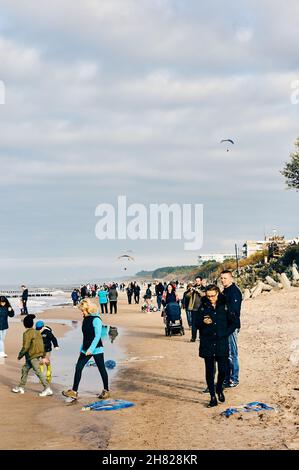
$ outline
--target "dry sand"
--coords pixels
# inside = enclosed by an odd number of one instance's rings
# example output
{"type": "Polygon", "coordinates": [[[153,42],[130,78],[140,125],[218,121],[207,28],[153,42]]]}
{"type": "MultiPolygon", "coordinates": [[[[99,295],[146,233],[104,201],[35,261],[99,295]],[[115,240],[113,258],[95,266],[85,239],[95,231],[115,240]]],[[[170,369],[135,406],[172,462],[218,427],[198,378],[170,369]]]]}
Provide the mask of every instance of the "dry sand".
{"type": "MultiPolygon", "coordinates": [[[[123,293],[119,305],[119,313],[113,316],[113,325],[123,327],[125,331],[115,340],[124,347],[128,359],[136,357],[145,359],[118,366],[119,372],[111,387],[114,397],[133,401],[137,406],[128,409],[110,412],[82,412],[80,404],[67,407],[60,392],[62,386],[52,385],[56,396],[44,398],[37,397],[41,385],[29,383],[25,395],[13,395],[10,390],[19,380],[21,363],[16,360],[20,345],[23,328],[22,324],[11,324],[6,341],[6,350],[9,356],[0,367],[1,449],[179,449],[299,449],[299,392],[293,389],[299,386],[298,369],[289,362],[290,344],[299,337],[299,289],[293,288],[288,292],[266,293],[255,299],[244,302],[242,314],[242,328],[239,338],[240,371],[240,387],[226,391],[226,403],[212,409],[206,408],[209,396],[200,392],[205,387],[203,360],[198,357],[198,343],[189,343],[190,333],[187,327],[185,336],[165,337],[160,313],[140,313],[140,306],[127,306],[123,293]],[[277,407],[277,412],[253,413],[234,415],[229,418],[221,417],[219,413],[228,407],[247,403],[253,401],[261,401],[277,407]],[[154,355],[164,357],[150,360],[154,355]]],[[[40,314],[39,318],[80,319],[79,311],[65,307],[40,314]]],[[[55,325],[55,333],[61,337],[68,330],[67,326],[55,325]]],[[[111,315],[104,315],[104,322],[111,323],[111,315]]]]}

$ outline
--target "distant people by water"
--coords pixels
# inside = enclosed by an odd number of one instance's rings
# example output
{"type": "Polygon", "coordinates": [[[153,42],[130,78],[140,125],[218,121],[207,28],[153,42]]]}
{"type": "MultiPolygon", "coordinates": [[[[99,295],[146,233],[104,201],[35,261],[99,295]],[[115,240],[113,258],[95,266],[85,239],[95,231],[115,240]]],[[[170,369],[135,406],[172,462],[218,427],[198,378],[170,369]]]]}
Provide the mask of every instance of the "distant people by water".
{"type": "Polygon", "coordinates": [[[77,399],[79,386],[81,379],[83,369],[91,357],[93,357],[101,376],[104,388],[98,396],[99,399],[106,399],[110,397],[108,381],[108,376],[104,361],[104,350],[101,338],[102,334],[102,321],[96,310],[96,306],[88,299],[81,301],[79,307],[82,312],[83,318],[82,327],[83,339],[83,343],[80,350],[80,354],[76,365],[73,385],[72,389],[61,392],[65,397],[77,399]]]}
{"type": "Polygon", "coordinates": [[[229,353],[229,342],[228,337],[238,328],[239,322],[237,316],[229,310],[228,306],[225,300],[225,296],[220,293],[220,289],[215,285],[209,285],[206,290],[206,298],[199,308],[199,315],[198,322],[200,334],[200,339],[199,356],[204,358],[205,364],[206,380],[210,395],[210,401],[207,407],[212,407],[217,406],[218,402],[216,396],[217,393],[219,402],[225,402],[225,397],[223,391],[223,385],[225,378],[229,353]],[[216,363],[218,366],[218,373],[216,389],[216,394],[215,392],[214,375],[215,377],[216,363]]]}
{"type": "Polygon", "coordinates": [[[238,334],[240,330],[240,319],[242,299],[242,294],[240,290],[237,286],[233,281],[233,277],[231,271],[227,270],[223,270],[221,274],[221,282],[224,288],[223,291],[227,304],[231,312],[233,312],[237,317],[239,321],[238,328],[230,335],[228,339],[229,343],[229,357],[227,367],[227,371],[225,381],[225,387],[235,387],[239,385],[239,370],[238,347],[238,334]]]}
{"type": "Polygon", "coordinates": [[[45,358],[45,352],[43,339],[40,332],[33,328],[35,315],[29,315],[24,316],[23,323],[26,330],[23,335],[23,345],[18,356],[18,361],[25,357],[25,363],[22,369],[21,379],[19,385],[13,388],[11,392],[24,394],[28,376],[31,369],[32,369],[45,389],[38,396],[44,397],[53,395],[53,393],[41,371],[40,364],[48,361],[45,358]]]}
{"type": "Polygon", "coordinates": [[[83,300],[88,296],[87,287],[88,286],[84,285],[82,286],[81,287],[80,292],[81,296],[81,300],[83,300]]]}
{"type": "Polygon", "coordinates": [[[14,315],[14,311],[11,306],[9,301],[5,296],[1,296],[0,299],[0,358],[5,358],[8,356],[5,352],[5,339],[9,326],[8,321],[8,317],[13,317],[14,315]]]}
{"type": "Polygon", "coordinates": [[[71,297],[73,302],[73,306],[76,307],[79,301],[79,296],[80,298],[79,294],[78,289],[74,288],[72,292],[71,297]]]}
{"type": "Polygon", "coordinates": [[[108,294],[110,305],[109,303],[110,309],[110,314],[114,313],[117,314],[117,310],[118,296],[117,288],[116,284],[112,284],[111,288],[109,290],[109,294],[108,294]]]}
{"type": "Polygon", "coordinates": [[[46,379],[48,384],[50,384],[52,379],[51,353],[53,344],[54,349],[58,351],[59,347],[57,339],[54,335],[52,329],[44,324],[44,321],[40,320],[37,321],[35,326],[36,330],[40,332],[43,339],[45,352],[45,359],[44,363],[40,367],[42,372],[44,372],[44,368],[46,368],[46,379]]]}
{"type": "Polygon", "coordinates": [[[25,285],[23,285],[21,286],[22,290],[21,303],[22,304],[21,311],[21,315],[28,315],[27,303],[29,294],[28,289],[25,285]]]}

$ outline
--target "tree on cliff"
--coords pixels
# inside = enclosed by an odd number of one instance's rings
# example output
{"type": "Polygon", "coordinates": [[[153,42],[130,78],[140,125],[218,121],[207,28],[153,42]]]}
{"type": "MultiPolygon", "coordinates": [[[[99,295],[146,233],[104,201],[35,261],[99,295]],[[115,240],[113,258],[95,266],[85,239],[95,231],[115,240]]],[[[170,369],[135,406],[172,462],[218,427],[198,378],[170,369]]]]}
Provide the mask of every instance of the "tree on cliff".
{"type": "Polygon", "coordinates": [[[285,163],[285,166],[281,172],[282,174],[286,179],[287,187],[290,189],[294,189],[299,190],[299,138],[298,138],[295,144],[296,150],[295,148],[295,152],[290,154],[290,161],[285,163]]]}

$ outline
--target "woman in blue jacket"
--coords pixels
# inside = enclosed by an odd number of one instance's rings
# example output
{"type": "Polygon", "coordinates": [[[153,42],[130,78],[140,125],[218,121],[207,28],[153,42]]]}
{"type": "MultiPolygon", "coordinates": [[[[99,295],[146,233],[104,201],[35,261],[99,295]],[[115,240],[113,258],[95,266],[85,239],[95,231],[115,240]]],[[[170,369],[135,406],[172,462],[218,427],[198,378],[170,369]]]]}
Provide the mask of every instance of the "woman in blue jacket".
{"type": "Polygon", "coordinates": [[[101,314],[106,313],[108,314],[108,295],[109,293],[107,289],[101,288],[98,292],[99,302],[101,309],[101,314]],[[105,312],[104,311],[105,309],[105,312]]]}
{"type": "Polygon", "coordinates": [[[6,358],[7,354],[5,353],[4,342],[8,327],[8,317],[13,317],[14,315],[14,311],[11,306],[10,303],[6,297],[2,296],[0,298],[0,358],[6,358]]]}
{"type": "Polygon", "coordinates": [[[90,299],[84,299],[79,305],[79,309],[82,311],[83,319],[82,325],[83,341],[80,352],[75,371],[73,386],[71,390],[63,391],[62,394],[66,397],[77,399],[79,385],[84,367],[85,367],[92,355],[97,366],[103,382],[104,388],[100,395],[98,395],[98,399],[106,399],[110,397],[108,382],[108,376],[104,361],[104,350],[101,338],[102,334],[102,322],[100,317],[96,312],[96,306],[92,303],[90,299]]]}

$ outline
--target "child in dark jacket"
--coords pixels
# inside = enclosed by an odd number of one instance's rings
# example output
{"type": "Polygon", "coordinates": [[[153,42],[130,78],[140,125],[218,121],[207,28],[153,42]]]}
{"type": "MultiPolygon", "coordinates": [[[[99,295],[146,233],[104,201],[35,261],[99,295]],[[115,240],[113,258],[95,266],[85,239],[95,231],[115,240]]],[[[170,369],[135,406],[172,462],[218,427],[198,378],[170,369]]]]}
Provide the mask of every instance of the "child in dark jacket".
{"type": "MultiPolygon", "coordinates": [[[[36,330],[40,332],[43,339],[44,344],[46,361],[45,360],[46,372],[46,379],[49,384],[51,383],[52,375],[51,359],[52,343],[55,350],[59,349],[57,338],[54,335],[51,328],[49,326],[45,326],[44,322],[40,319],[36,324],[36,330]]],[[[44,366],[42,363],[41,367],[41,371],[44,372],[44,366]]]]}

